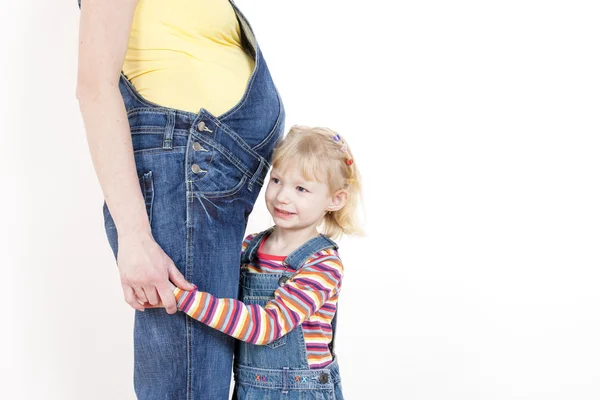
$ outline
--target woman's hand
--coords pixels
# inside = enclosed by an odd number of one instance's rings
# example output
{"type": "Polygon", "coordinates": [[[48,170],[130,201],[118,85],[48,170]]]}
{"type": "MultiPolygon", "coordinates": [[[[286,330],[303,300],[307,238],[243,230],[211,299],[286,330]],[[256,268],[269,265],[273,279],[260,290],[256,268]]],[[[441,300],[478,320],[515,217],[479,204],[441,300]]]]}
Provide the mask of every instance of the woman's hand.
{"type": "Polygon", "coordinates": [[[155,241],[151,234],[144,232],[131,232],[133,233],[118,234],[118,248],[117,261],[125,300],[132,308],[142,311],[146,308],[164,307],[170,315],[177,312],[177,307],[173,291],[174,286],[171,282],[183,290],[193,290],[195,286],[186,281],[171,259],[155,241]]]}
{"type": "MultiPolygon", "coordinates": [[[[165,305],[164,305],[161,300],[157,305],[153,305],[147,302],[142,304],[144,308],[165,308],[165,305]]],[[[177,287],[171,283],[169,283],[171,291],[174,291],[177,287]]],[[[193,285],[193,288],[197,290],[197,286],[193,285]]]]}

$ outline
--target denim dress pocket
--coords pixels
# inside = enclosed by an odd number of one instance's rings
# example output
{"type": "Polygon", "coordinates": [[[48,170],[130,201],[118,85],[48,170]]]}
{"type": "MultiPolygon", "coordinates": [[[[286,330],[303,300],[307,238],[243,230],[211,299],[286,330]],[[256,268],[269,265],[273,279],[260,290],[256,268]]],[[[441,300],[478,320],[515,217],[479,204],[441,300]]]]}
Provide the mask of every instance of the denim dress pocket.
{"type": "MultiPolygon", "coordinates": [[[[263,307],[270,301],[274,299],[274,297],[262,296],[244,296],[243,299],[244,304],[248,305],[253,304],[257,304],[263,307]]],[[[263,346],[265,346],[272,349],[276,349],[285,345],[287,339],[287,335],[285,335],[280,338],[272,342],[263,346]]]]}

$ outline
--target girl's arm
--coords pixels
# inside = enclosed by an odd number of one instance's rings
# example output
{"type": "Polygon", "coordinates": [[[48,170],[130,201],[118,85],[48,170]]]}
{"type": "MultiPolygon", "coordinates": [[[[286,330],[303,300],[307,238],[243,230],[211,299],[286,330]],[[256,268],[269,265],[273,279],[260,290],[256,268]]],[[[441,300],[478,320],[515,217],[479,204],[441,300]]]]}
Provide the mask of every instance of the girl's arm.
{"type": "Polygon", "coordinates": [[[195,290],[186,292],[175,287],[174,291],[179,310],[207,325],[240,340],[254,344],[263,345],[270,343],[286,334],[301,324],[320,309],[324,303],[339,291],[343,274],[343,266],[340,259],[334,255],[324,255],[305,266],[284,285],[275,291],[275,298],[267,303],[265,307],[256,304],[248,305],[233,299],[220,299],[208,293],[195,290]]]}
{"type": "Polygon", "coordinates": [[[92,161],[108,207],[118,231],[118,264],[124,296],[131,307],[144,311],[137,298],[143,302],[148,301],[152,304],[158,304],[160,296],[170,314],[177,311],[170,287],[169,276],[177,286],[192,290],[193,285],[187,284],[170,259],[153,239],[136,169],[128,120],[124,103],[119,90],[119,79],[126,51],[137,0],[83,0],[81,5],[77,86],[76,94],[80,107],[92,161]]]}

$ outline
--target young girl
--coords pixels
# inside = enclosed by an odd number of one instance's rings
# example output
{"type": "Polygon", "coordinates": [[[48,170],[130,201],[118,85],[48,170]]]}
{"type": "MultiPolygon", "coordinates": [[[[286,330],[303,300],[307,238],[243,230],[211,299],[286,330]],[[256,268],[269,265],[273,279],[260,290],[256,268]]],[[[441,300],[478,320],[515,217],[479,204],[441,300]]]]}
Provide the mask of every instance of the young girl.
{"type": "Polygon", "coordinates": [[[233,399],[274,399],[284,395],[286,399],[343,399],[338,366],[334,351],[337,305],[343,274],[343,266],[333,239],[341,235],[361,232],[355,216],[361,191],[360,176],[348,145],[342,137],[329,129],[294,126],[274,151],[272,170],[266,192],[266,205],[275,225],[265,231],[247,236],[242,245],[240,289],[239,298],[243,301],[217,298],[208,293],[197,291],[186,291],[173,287],[179,310],[199,321],[239,340],[236,351],[234,373],[236,382],[233,399]]]}

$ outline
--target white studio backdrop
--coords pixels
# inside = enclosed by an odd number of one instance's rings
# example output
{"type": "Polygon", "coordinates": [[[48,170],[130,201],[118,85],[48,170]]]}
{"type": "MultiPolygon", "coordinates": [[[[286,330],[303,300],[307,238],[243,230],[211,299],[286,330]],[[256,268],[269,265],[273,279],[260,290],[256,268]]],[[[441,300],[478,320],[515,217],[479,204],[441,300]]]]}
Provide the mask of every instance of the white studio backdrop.
{"type": "MultiPolygon", "coordinates": [[[[600,398],[600,262],[599,114],[600,73],[598,3],[593,1],[394,1],[378,2],[240,0],[236,2],[252,23],[286,107],[288,128],[294,124],[329,126],[348,138],[364,178],[368,236],[339,241],[347,272],[341,297],[337,348],[346,399],[473,400],[595,400],[600,398]]],[[[115,263],[103,230],[101,193],[91,162],[75,95],[79,13],[76,0],[2,2],[0,37],[2,41],[1,174],[2,289],[0,295],[5,311],[0,331],[0,399],[66,400],[134,399],[132,380],[132,312],[123,301],[115,263]]],[[[271,223],[261,194],[247,231],[262,230],[271,223]]]]}

